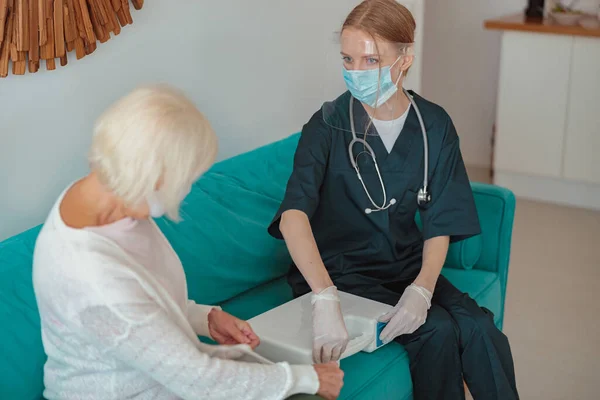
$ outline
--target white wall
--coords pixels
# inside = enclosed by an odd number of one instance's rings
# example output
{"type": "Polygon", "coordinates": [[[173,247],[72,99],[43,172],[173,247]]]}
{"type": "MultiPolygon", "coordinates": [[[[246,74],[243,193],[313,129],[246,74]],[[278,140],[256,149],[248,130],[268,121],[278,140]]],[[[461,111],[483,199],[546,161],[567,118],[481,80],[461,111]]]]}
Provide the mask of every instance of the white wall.
{"type": "MultiPolygon", "coordinates": [[[[483,23],[487,19],[523,12],[528,0],[425,0],[424,53],[423,57],[422,84],[423,96],[445,107],[453,119],[461,139],[461,146],[466,163],[472,166],[491,167],[491,138],[495,115],[499,71],[501,31],[491,31],[483,29],[483,23]]],[[[597,10],[600,0],[579,0],[577,8],[590,12],[597,10]]],[[[552,4],[552,0],[545,0],[548,7],[552,4]]]]}
{"type": "MultiPolygon", "coordinates": [[[[134,13],[134,25],[123,29],[121,35],[98,47],[95,53],[77,62],[72,55],[67,67],[48,72],[44,68],[35,74],[9,77],[0,81],[0,240],[42,222],[55,199],[66,185],[87,173],[86,155],[94,120],[111,103],[139,84],[164,82],[183,88],[210,120],[220,140],[220,160],[281,138],[299,130],[325,99],[329,100],[344,90],[338,54],[333,59],[333,64],[326,65],[332,58],[333,32],[339,30],[344,18],[358,0],[305,0],[299,1],[249,0],[164,0],[147,2],[143,10],[134,13]],[[330,93],[324,93],[324,82],[337,82],[327,85],[330,93]]],[[[415,83],[420,76],[416,68],[410,77],[415,83]]],[[[404,0],[411,4],[420,4],[421,0],[404,0]]],[[[408,83],[417,90],[418,84],[408,83]]]]}
{"type": "Polygon", "coordinates": [[[468,165],[489,167],[491,163],[491,135],[494,122],[500,54],[500,33],[496,31],[488,31],[483,28],[484,20],[523,11],[527,0],[483,0],[479,1],[467,0],[427,0],[425,4],[425,28],[422,89],[425,97],[443,106],[451,116],[461,139],[461,147],[465,161],[468,165]]]}

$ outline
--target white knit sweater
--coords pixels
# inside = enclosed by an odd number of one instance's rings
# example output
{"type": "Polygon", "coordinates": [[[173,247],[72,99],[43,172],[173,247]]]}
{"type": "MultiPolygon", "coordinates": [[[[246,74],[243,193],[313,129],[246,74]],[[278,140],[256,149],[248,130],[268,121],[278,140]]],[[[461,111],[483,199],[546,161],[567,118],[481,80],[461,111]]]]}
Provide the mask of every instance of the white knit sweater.
{"type": "MultiPolygon", "coordinates": [[[[41,318],[43,344],[48,357],[44,372],[45,397],[51,400],[64,399],[114,400],[121,399],[261,399],[282,399],[297,393],[314,394],[318,389],[318,378],[312,366],[290,366],[284,363],[270,365],[232,361],[243,353],[230,346],[212,346],[201,343],[196,335],[208,336],[207,315],[211,307],[198,305],[190,301],[183,308],[175,302],[157,278],[114,242],[94,232],[69,228],[62,220],[59,209],[63,193],[52,210],[37,240],[34,256],[34,286],[41,318]]],[[[188,294],[184,281],[181,290],[188,294]]]]}

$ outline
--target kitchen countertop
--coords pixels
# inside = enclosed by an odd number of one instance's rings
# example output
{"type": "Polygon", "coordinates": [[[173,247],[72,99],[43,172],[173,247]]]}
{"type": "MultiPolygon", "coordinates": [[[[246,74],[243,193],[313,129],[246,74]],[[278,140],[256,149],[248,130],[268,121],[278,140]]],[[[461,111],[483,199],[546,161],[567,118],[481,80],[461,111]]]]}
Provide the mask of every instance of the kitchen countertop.
{"type": "MultiPolygon", "coordinates": [[[[542,20],[528,20],[524,14],[517,14],[494,19],[486,20],[484,24],[485,29],[530,32],[539,33],[593,37],[600,37],[600,27],[593,29],[589,29],[578,25],[574,26],[566,26],[557,24],[553,19],[549,17],[542,20]]],[[[594,18],[594,16],[584,16],[590,18],[594,18]]]]}

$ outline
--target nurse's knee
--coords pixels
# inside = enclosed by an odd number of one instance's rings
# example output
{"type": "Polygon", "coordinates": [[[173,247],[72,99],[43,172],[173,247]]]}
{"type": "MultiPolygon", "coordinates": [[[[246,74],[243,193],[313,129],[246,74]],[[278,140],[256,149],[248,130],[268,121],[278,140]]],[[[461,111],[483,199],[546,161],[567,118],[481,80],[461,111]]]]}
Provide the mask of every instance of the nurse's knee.
{"type": "Polygon", "coordinates": [[[404,346],[409,356],[412,371],[422,365],[425,369],[430,369],[432,362],[450,368],[460,368],[458,329],[447,311],[434,304],[429,311],[426,322],[418,329],[413,334],[400,336],[397,340],[404,346]]]}
{"type": "Polygon", "coordinates": [[[430,338],[433,343],[439,344],[453,342],[458,342],[458,336],[459,332],[455,322],[447,311],[440,307],[435,305],[430,308],[425,324],[417,331],[417,334],[420,330],[422,334],[430,338]]]}
{"type": "Polygon", "coordinates": [[[503,335],[495,325],[493,315],[489,310],[478,307],[474,307],[469,309],[466,315],[462,315],[456,319],[457,324],[460,331],[460,340],[463,347],[475,338],[488,337],[503,335]]]}

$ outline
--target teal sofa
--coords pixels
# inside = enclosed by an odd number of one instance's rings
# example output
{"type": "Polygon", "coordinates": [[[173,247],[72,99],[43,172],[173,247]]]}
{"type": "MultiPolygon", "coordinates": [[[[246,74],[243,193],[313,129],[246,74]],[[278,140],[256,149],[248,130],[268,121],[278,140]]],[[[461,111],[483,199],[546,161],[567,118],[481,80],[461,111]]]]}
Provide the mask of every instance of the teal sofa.
{"type": "MultiPolygon", "coordinates": [[[[190,297],[199,303],[218,304],[234,315],[247,319],[290,300],[292,295],[284,277],[291,262],[284,243],[270,238],[266,229],[283,196],[299,135],[294,136],[217,164],[195,184],[182,209],[183,222],[176,224],[162,218],[158,223],[181,258],[187,275],[190,297]]],[[[0,243],[0,400],[30,400],[43,398],[43,366],[45,358],[40,335],[40,324],[32,284],[32,253],[40,226],[0,243]]],[[[453,244],[443,274],[458,287],[494,313],[497,326],[502,327],[515,200],[509,191],[495,186],[472,184],[483,234],[462,243],[453,244]]],[[[411,399],[412,391],[407,355],[400,345],[393,343],[371,354],[361,353],[341,362],[347,376],[341,399],[411,399]]]]}

